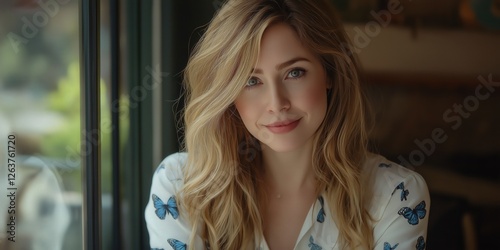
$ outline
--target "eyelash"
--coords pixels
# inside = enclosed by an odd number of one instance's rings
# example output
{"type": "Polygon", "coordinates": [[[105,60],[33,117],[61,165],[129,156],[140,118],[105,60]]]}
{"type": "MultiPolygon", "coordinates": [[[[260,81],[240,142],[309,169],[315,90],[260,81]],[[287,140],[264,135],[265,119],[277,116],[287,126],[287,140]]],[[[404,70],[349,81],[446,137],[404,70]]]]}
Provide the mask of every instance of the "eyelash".
{"type": "MultiPolygon", "coordinates": [[[[296,80],[303,77],[307,72],[305,69],[301,68],[293,68],[288,72],[286,77],[292,80],[296,80]],[[297,77],[289,77],[289,76],[292,72],[296,71],[300,71],[301,73],[301,75],[297,77]]],[[[249,86],[247,81],[247,85],[245,87],[249,89],[255,87],[259,85],[260,81],[258,78],[252,77],[249,80],[249,81],[253,79],[257,80],[257,83],[255,85],[249,86]]]]}
{"type": "Polygon", "coordinates": [[[292,73],[290,72],[299,71],[301,72],[301,75],[297,77],[291,77],[291,79],[298,79],[302,77],[306,74],[307,71],[305,69],[301,68],[295,68],[291,70],[290,70],[287,75],[287,77],[292,73]]]}
{"type": "Polygon", "coordinates": [[[245,88],[250,89],[255,87],[259,85],[260,81],[259,79],[255,77],[251,77],[247,82],[247,85],[246,83],[245,88]],[[257,81],[258,82],[254,85],[250,85],[252,86],[248,85],[248,83],[251,79],[252,81],[252,79],[257,81]]]}

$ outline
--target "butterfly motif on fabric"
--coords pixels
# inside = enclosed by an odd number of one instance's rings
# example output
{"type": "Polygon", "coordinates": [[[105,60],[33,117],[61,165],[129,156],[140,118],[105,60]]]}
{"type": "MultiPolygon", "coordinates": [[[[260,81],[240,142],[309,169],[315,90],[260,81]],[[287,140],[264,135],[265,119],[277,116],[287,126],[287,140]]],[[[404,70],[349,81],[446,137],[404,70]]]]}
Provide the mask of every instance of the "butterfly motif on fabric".
{"type": "Polygon", "coordinates": [[[380,168],[387,168],[391,167],[391,164],[383,163],[381,163],[377,166],[380,168]]]}
{"type": "Polygon", "coordinates": [[[388,242],[384,242],[384,250],[394,250],[398,247],[399,243],[397,243],[393,246],[391,246],[388,242]]]}
{"type": "Polygon", "coordinates": [[[426,245],[425,241],[423,236],[419,236],[418,240],[417,238],[416,250],[424,250],[426,245]]]}
{"type": "Polygon", "coordinates": [[[405,207],[401,208],[398,212],[399,215],[403,215],[408,221],[408,223],[412,225],[416,225],[419,223],[419,219],[423,219],[426,215],[426,211],[425,207],[426,205],[425,201],[421,201],[414,209],[408,208],[410,207],[405,207]]]}
{"type": "Polygon", "coordinates": [[[155,173],[158,173],[160,170],[165,169],[165,165],[163,163],[161,164],[160,165],[156,170],[155,173]]]}
{"type": "Polygon", "coordinates": [[[168,242],[174,250],[185,250],[187,249],[187,245],[184,243],[178,240],[174,239],[167,239],[168,242]]]}
{"type": "Polygon", "coordinates": [[[395,189],[392,193],[391,195],[393,195],[397,190],[401,190],[401,201],[406,200],[407,200],[407,196],[409,195],[409,191],[404,187],[404,182],[401,182],[395,189]]]}
{"type": "Polygon", "coordinates": [[[311,250],[322,250],[322,247],[314,243],[314,238],[313,240],[312,234],[309,239],[309,243],[308,246],[310,249],[311,250]]]}
{"type": "Polygon", "coordinates": [[[177,219],[179,215],[177,204],[175,198],[175,196],[171,196],[168,200],[166,204],[160,199],[157,195],[153,194],[152,199],[154,203],[154,207],[157,208],[155,212],[158,217],[163,220],[165,219],[167,213],[171,215],[174,219],[177,219]]]}
{"type": "Polygon", "coordinates": [[[182,173],[178,169],[168,168],[167,168],[162,164],[159,168],[163,167],[166,171],[164,175],[169,181],[173,182],[182,181],[182,173]]]}
{"type": "Polygon", "coordinates": [[[318,199],[321,205],[321,207],[319,211],[318,210],[317,220],[318,222],[323,223],[325,220],[326,212],[325,214],[324,207],[324,200],[322,196],[319,196],[318,199]]]}

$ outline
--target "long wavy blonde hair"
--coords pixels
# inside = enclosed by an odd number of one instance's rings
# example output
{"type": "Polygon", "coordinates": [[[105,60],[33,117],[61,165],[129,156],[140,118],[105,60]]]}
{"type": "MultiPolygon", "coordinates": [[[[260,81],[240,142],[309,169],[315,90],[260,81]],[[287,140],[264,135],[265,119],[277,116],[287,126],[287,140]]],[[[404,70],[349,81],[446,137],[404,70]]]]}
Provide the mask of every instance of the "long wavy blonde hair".
{"type": "Polygon", "coordinates": [[[185,70],[186,98],[187,104],[184,111],[185,133],[184,149],[188,152],[183,186],[179,205],[192,223],[193,229],[189,246],[193,249],[195,234],[199,235],[211,249],[255,249],[255,237],[263,235],[261,211],[259,196],[261,154],[258,144],[245,128],[235,109],[233,102],[243,89],[258,58],[261,39],[266,28],[277,22],[287,23],[296,31],[303,44],[320,58],[332,87],[328,95],[328,107],[326,117],[314,137],[313,166],[319,190],[323,191],[325,200],[331,209],[330,213],[338,227],[340,244],[345,248],[362,248],[369,249],[373,247],[373,235],[370,216],[367,211],[360,176],[360,168],[367,152],[366,110],[358,76],[358,65],[352,53],[346,33],[326,0],[228,0],[212,20],[194,50],[185,70]]]}

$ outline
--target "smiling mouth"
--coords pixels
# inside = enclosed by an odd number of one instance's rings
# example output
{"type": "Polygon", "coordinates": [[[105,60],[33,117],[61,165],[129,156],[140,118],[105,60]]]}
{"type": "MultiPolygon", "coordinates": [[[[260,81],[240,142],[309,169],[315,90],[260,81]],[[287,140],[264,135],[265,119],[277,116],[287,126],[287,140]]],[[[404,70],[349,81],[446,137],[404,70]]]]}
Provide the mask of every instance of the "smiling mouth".
{"type": "Polygon", "coordinates": [[[286,121],[277,122],[267,125],[264,126],[273,133],[280,134],[289,132],[296,128],[299,123],[301,119],[296,119],[298,120],[286,121]]]}

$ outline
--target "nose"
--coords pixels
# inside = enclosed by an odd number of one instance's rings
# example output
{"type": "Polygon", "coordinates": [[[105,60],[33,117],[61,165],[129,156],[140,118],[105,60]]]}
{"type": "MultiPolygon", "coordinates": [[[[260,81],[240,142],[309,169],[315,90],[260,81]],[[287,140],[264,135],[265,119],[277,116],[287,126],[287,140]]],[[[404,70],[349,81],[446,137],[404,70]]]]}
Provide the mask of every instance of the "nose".
{"type": "Polygon", "coordinates": [[[290,101],[288,95],[288,94],[281,84],[274,84],[269,88],[268,92],[269,92],[268,96],[269,100],[268,105],[268,112],[273,113],[279,113],[283,111],[288,111],[290,107],[290,101]]]}

